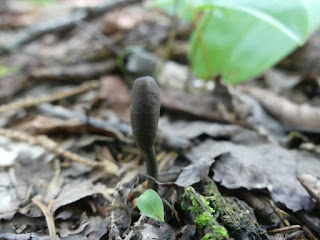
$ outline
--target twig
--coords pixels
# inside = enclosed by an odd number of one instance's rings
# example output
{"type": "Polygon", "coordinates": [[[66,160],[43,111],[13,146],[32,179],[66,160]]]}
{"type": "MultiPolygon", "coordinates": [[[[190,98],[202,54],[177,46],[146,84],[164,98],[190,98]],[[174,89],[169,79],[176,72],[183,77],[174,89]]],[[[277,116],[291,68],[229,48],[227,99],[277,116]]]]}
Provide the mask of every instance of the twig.
{"type": "MultiPolygon", "coordinates": [[[[134,226],[138,226],[140,223],[141,225],[141,223],[145,218],[145,216],[143,215],[141,215],[137,222],[134,223],[134,226]]],[[[130,240],[133,236],[134,234],[132,228],[129,233],[124,240],[130,240]]]]}
{"type": "Polygon", "coordinates": [[[48,227],[50,238],[50,239],[55,240],[59,239],[57,238],[55,224],[54,219],[52,213],[51,213],[49,208],[40,201],[41,197],[42,196],[38,195],[33,198],[32,197],[32,202],[40,208],[40,209],[43,213],[45,217],[46,222],[48,227]]]}
{"type": "Polygon", "coordinates": [[[117,203],[118,199],[119,201],[119,196],[120,184],[118,183],[116,188],[114,192],[113,199],[111,205],[112,210],[111,211],[110,222],[110,226],[109,239],[114,240],[112,239],[118,240],[122,240],[122,238],[120,236],[120,231],[116,222],[115,215],[115,211],[117,203]]]}
{"type": "MultiPolygon", "coordinates": [[[[141,225],[142,221],[147,217],[145,215],[141,215],[137,222],[134,223],[134,225],[135,227],[141,225]]],[[[132,229],[131,229],[127,236],[126,236],[124,240],[130,240],[133,236],[134,234],[132,229]]]]}
{"type": "Polygon", "coordinates": [[[17,110],[23,108],[29,108],[40,104],[59,100],[83,93],[91,89],[99,87],[99,81],[91,81],[82,84],[78,87],[71,89],[70,89],[49,95],[44,95],[37,97],[32,97],[16,101],[9,104],[3,105],[0,106],[0,113],[12,110],[17,110]]]}
{"type": "Polygon", "coordinates": [[[73,82],[77,82],[95,78],[116,69],[117,65],[117,61],[114,59],[107,59],[109,60],[99,62],[91,63],[81,63],[76,65],[66,66],[58,66],[41,68],[33,70],[28,77],[32,80],[39,80],[44,81],[42,80],[50,81],[73,82]]]}
{"type": "Polygon", "coordinates": [[[271,235],[272,235],[280,233],[287,233],[299,230],[301,229],[301,226],[299,225],[291,225],[293,226],[288,226],[275,229],[269,230],[268,229],[268,234],[271,235]]]}
{"type": "Polygon", "coordinates": [[[106,129],[113,132],[117,137],[120,140],[127,143],[133,143],[133,140],[131,139],[126,138],[123,134],[128,135],[131,133],[131,128],[128,124],[119,122],[120,123],[115,123],[89,116],[75,112],[69,110],[61,106],[56,106],[49,104],[46,103],[39,106],[38,107],[39,111],[51,116],[64,119],[69,119],[76,118],[82,123],[93,126],[97,128],[106,129]]]}
{"type": "Polygon", "coordinates": [[[87,165],[93,167],[104,167],[106,168],[105,164],[102,164],[86,158],[74,153],[73,153],[58,146],[58,144],[49,138],[45,136],[32,136],[23,132],[9,129],[0,128],[0,135],[16,140],[25,142],[33,145],[37,145],[41,146],[50,151],[67,159],[87,165]]]}

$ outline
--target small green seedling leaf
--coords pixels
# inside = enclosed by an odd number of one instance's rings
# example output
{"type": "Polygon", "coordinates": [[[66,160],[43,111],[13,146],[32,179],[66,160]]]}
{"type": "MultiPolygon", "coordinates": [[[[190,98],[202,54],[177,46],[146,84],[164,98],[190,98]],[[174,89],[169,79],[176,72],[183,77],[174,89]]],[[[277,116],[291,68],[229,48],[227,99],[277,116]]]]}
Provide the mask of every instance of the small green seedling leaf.
{"type": "Polygon", "coordinates": [[[141,194],[137,201],[137,205],[142,214],[146,215],[148,217],[164,222],[164,209],[162,201],[160,197],[157,193],[157,192],[151,189],[147,189],[142,195],[141,194]]]}

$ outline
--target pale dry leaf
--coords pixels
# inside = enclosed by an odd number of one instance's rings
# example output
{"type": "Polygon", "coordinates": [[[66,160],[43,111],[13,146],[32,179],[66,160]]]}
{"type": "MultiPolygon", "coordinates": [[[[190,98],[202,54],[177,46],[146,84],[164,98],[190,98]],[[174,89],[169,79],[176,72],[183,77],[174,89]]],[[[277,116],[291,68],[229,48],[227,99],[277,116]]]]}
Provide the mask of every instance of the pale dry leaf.
{"type": "Polygon", "coordinates": [[[308,192],[312,198],[314,198],[320,205],[320,179],[310,174],[302,174],[298,176],[298,179],[301,184],[308,192]]]}

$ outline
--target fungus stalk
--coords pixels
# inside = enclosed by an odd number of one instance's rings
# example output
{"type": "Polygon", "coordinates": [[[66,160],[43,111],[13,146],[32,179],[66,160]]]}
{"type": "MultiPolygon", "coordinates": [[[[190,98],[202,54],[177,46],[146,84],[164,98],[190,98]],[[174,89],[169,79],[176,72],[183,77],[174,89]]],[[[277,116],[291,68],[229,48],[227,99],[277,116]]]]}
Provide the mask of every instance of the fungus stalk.
{"type": "MultiPolygon", "coordinates": [[[[154,145],[156,138],[157,131],[159,118],[160,114],[160,91],[157,84],[153,78],[149,77],[143,77],[135,80],[132,91],[131,98],[131,102],[130,111],[133,134],[136,143],[142,152],[146,165],[147,171],[147,175],[156,179],[158,178],[158,174],[155,150],[154,145]]],[[[157,191],[157,184],[154,180],[149,178],[148,181],[148,188],[157,191]]]]}

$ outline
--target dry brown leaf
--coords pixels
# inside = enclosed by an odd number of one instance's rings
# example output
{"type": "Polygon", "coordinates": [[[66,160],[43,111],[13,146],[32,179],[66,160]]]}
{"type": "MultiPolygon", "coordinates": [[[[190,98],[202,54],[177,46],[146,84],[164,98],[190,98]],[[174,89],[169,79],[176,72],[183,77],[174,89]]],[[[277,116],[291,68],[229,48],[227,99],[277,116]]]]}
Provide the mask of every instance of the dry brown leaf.
{"type": "Polygon", "coordinates": [[[168,110],[178,113],[182,113],[190,116],[202,119],[220,122],[226,122],[222,114],[218,111],[217,107],[218,103],[216,99],[211,95],[204,95],[200,96],[176,90],[169,90],[161,89],[161,94],[162,108],[168,110]]]}
{"type": "Polygon", "coordinates": [[[107,107],[113,110],[119,117],[119,118],[125,122],[129,123],[130,121],[130,94],[128,89],[126,85],[119,77],[115,76],[106,76],[101,79],[101,86],[99,94],[99,99],[101,100],[105,100],[106,102],[107,107]]]}

